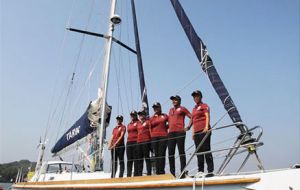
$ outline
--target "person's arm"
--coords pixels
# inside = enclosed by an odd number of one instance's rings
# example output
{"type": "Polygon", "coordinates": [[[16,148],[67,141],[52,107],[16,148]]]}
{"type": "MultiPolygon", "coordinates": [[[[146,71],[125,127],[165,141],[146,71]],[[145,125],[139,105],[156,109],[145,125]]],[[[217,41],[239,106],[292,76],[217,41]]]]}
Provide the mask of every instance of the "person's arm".
{"type": "Polygon", "coordinates": [[[111,137],[108,144],[108,150],[111,150],[112,149],[112,145],[113,137],[111,137]]]}
{"type": "Polygon", "coordinates": [[[192,116],[190,112],[189,113],[188,109],[184,107],[184,109],[183,110],[185,115],[190,119],[192,118],[192,116]]]}
{"type": "Polygon", "coordinates": [[[169,117],[166,113],[165,116],[166,117],[165,120],[166,124],[166,128],[169,129],[169,117]]]}
{"type": "Polygon", "coordinates": [[[146,124],[146,126],[147,124],[149,129],[150,135],[151,136],[152,136],[151,132],[152,134],[151,122],[148,120],[146,124]]]}
{"type": "Polygon", "coordinates": [[[193,123],[192,115],[186,108],[185,111],[186,109],[185,113],[186,115],[190,120],[188,125],[185,129],[185,131],[191,130],[189,129],[191,128],[193,123]]]}
{"type": "Polygon", "coordinates": [[[210,117],[209,112],[206,112],[205,115],[206,120],[205,127],[203,131],[203,132],[207,132],[209,129],[210,117]]]}
{"type": "Polygon", "coordinates": [[[192,118],[191,118],[188,125],[185,129],[185,131],[186,131],[190,130],[191,126],[192,128],[193,122],[192,118]]]}
{"type": "Polygon", "coordinates": [[[192,130],[192,138],[194,141],[195,130],[193,125],[192,130]]]}

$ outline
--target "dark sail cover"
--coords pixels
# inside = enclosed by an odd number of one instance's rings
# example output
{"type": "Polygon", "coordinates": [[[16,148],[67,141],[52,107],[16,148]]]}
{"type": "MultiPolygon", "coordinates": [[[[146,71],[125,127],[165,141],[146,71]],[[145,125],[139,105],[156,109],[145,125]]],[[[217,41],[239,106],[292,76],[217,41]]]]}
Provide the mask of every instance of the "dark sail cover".
{"type": "MultiPolygon", "coordinates": [[[[95,131],[100,124],[101,122],[100,114],[100,110],[101,98],[99,98],[94,101],[91,102],[85,112],[72,126],[58,141],[52,149],[51,151],[54,155],[55,154],[79,140],[85,137],[89,134],[95,131]]],[[[106,117],[105,124],[105,128],[109,125],[111,114],[112,107],[106,104],[105,109],[106,117]]]]}
{"type": "Polygon", "coordinates": [[[96,128],[90,126],[90,122],[88,118],[88,108],[85,112],[73,125],[58,141],[53,148],[52,147],[51,153],[55,153],[54,154],[60,151],[70,145],[86,136],[94,131],[96,128]]]}
{"type": "Polygon", "coordinates": [[[240,115],[231,98],[216,69],[213,64],[211,57],[209,56],[205,45],[197,34],[190,21],[178,0],[170,0],[173,6],[177,16],[190,42],[196,54],[201,65],[203,71],[207,74],[209,79],[218,95],[222,102],[225,108],[233,122],[242,122],[240,115]]]}
{"type": "Polygon", "coordinates": [[[147,93],[144,76],[142,60],[140,44],[139,39],[138,29],[137,22],[135,7],[134,0],[131,0],[131,2],[133,18],[134,29],[135,39],[136,48],[138,65],[139,74],[140,84],[141,93],[142,105],[143,110],[145,110],[148,116],[149,114],[149,107],[148,102],[147,93]]]}

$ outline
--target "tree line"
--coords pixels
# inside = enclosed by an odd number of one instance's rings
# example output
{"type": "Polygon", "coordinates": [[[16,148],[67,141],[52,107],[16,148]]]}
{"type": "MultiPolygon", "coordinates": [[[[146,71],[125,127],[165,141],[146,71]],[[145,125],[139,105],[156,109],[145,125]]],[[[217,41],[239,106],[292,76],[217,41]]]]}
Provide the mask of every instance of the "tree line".
{"type": "Polygon", "coordinates": [[[7,183],[9,183],[14,182],[17,176],[18,172],[18,170],[22,168],[22,175],[25,179],[29,170],[33,171],[35,167],[36,163],[37,162],[32,162],[28,160],[21,160],[19,161],[12,162],[10,163],[0,164],[0,182],[7,183]]]}

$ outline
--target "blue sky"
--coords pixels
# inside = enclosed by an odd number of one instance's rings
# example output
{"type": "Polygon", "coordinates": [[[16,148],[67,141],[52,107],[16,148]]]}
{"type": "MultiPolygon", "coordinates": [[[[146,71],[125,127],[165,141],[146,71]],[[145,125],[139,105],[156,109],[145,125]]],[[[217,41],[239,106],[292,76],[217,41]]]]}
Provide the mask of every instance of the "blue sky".
{"type": "MultiPolygon", "coordinates": [[[[44,135],[49,115],[54,114],[50,121],[51,128],[48,133],[48,151],[58,136],[82,114],[88,102],[96,96],[100,81],[103,40],[85,36],[79,57],[82,35],[64,31],[67,26],[103,33],[107,31],[106,20],[107,11],[101,1],[80,1],[72,0],[56,1],[46,0],[42,1],[32,0],[23,1],[11,0],[1,0],[1,23],[0,76],[1,81],[0,96],[0,163],[24,159],[36,160],[37,154],[36,147],[40,137],[44,135]],[[71,102],[65,102],[66,93],[74,67],[76,74],[71,93],[68,98],[71,102]],[[64,103],[68,106],[61,122],[60,117],[64,103]],[[88,74],[94,67],[94,72],[89,82],[85,83],[88,74]]],[[[259,151],[266,168],[287,167],[300,161],[300,122],[299,41],[300,5],[298,0],[258,0],[246,1],[235,0],[221,1],[201,0],[199,1],[181,1],[198,34],[204,41],[219,73],[241,114],[243,121],[250,127],[257,125],[263,126],[264,134],[262,140],[265,144],[259,151]]],[[[225,113],[224,109],[205,75],[202,72],[197,60],[168,0],[156,1],[136,1],[145,74],[150,105],[155,101],[163,102],[163,109],[166,113],[171,105],[168,97],[176,93],[182,97],[184,106],[191,110],[194,104],[189,93],[198,88],[204,93],[204,101],[210,105],[213,124],[225,113]]],[[[114,44],[109,85],[109,102],[113,107],[112,126],[116,114],[128,115],[129,110],[140,108],[138,79],[135,57],[125,50],[120,50],[119,46],[114,44]],[[118,99],[119,93],[122,100],[118,99]],[[118,82],[120,87],[118,92],[118,82]]],[[[134,47],[128,1],[121,1],[122,5],[118,6],[117,13],[121,15],[123,20],[122,24],[116,28],[115,36],[134,47]]],[[[213,144],[223,139],[237,134],[237,130],[217,132],[213,136],[213,144]]],[[[228,117],[219,124],[230,124],[228,117]]],[[[187,146],[192,144],[191,138],[187,138],[187,146]]],[[[108,129],[109,135],[113,126],[108,129]]]]}

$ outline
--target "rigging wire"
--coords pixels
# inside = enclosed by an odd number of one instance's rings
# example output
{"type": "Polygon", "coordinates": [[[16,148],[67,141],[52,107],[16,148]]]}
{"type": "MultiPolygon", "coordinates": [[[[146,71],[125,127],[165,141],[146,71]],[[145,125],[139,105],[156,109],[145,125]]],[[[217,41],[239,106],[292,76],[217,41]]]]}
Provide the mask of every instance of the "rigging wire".
{"type": "MultiPolygon", "coordinates": [[[[56,90],[58,83],[58,77],[56,77],[54,88],[51,97],[52,97],[51,99],[50,108],[47,120],[45,132],[44,137],[44,141],[46,141],[47,136],[50,129],[50,123],[51,123],[54,116],[58,108],[58,104],[54,109],[54,95],[57,89],[56,90]]],[[[61,45],[59,49],[60,49],[58,59],[59,61],[57,62],[61,64],[63,63],[62,59],[63,53],[62,54],[64,47],[65,49],[65,45],[68,31],[65,30],[63,38],[61,45]]],[[[66,26],[68,26],[70,25],[73,12],[75,1],[76,0],[72,0],[71,7],[66,23],[66,26]]],[[[63,93],[59,96],[62,97],[63,93]]],[[[64,68],[62,67],[61,67],[59,68],[64,68]]],[[[61,100],[61,98],[58,99],[61,100]]]]}
{"type": "MultiPolygon", "coordinates": [[[[84,82],[80,88],[79,94],[77,98],[74,102],[74,104],[71,115],[73,115],[76,110],[77,107],[79,107],[79,103],[82,101],[80,101],[85,91],[85,87],[88,87],[86,88],[90,89],[90,80],[95,70],[97,65],[99,64],[100,60],[103,56],[104,52],[103,51],[103,49],[99,55],[99,59],[98,57],[95,61],[92,60],[92,56],[89,62],[94,64],[92,64],[92,67],[89,72],[87,77],[86,78],[84,82]]],[[[94,49],[94,54],[96,54],[97,50],[96,43],[94,43],[92,49],[94,49]]],[[[88,94],[89,100],[91,99],[90,94],[90,90],[87,90],[88,94]]],[[[96,42],[95,40],[94,42],[96,42]]]]}
{"type": "MultiPolygon", "coordinates": [[[[113,60],[114,65],[116,78],[117,86],[117,99],[118,97],[117,106],[117,112],[119,115],[120,111],[119,109],[121,109],[122,116],[124,114],[123,111],[123,104],[121,95],[120,90],[121,92],[120,85],[120,69],[118,72],[116,61],[114,61],[113,60]]],[[[115,55],[112,51],[113,57],[114,60],[116,59],[115,56],[115,55]]]]}
{"type": "MultiPolygon", "coordinates": [[[[129,78],[129,87],[131,91],[130,92],[131,102],[133,102],[133,89],[132,80],[132,76],[130,73],[129,78]]],[[[128,7],[128,3],[124,3],[126,4],[126,15],[125,13],[126,17],[125,15],[126,25],[127,29],[129,29],[129,23],[128,12],[129,8],[128,7]]],[[[131,73],[132,73],[132,65],[131,65],[132,63],[130,54],[128,53],[131,53],[127,51],[128,63],[129,63],[128,72],[131,73]]],[[[127,42],[131,41],[130,40],[130,36],[128,31],[126,34],[128,35],[126,35],[127,39],[127,42]]]]}
{"type": "MultiPolygon", "coordinates": [[[[60,120],[59,125],[56,136],[56,142],[58,138],[58,136],[62,128],[62,123],[64,116],[67,105],[70,105],[71,101],[70,100],[68,101],[69,98],[68,98],[71,93],[73,87],[76,71],[79,63],[80,57],[82,53],[83,45],[85,38],[85,34],[82,34],[82,37],[80,43],[79,51],[77,55],[77,57],[75,63],[73,67],[72,76],[69,85],[68,91],[66,97],[65,103],[63,107],[63,112],[62,112],[60,120]]],[[[93,0],[91,4],[90,11],[89,9],[88,21],[85,27],[85,29],[86,31],[88,27],[90,22],[93,9],[95,1],[96,0],[93,0]]]]}
{"type": "MultiPolygon", "coordinates": [[[[176,91],[174,91],[176,92],[172,94],[178,94],[182,92],[184,90],[194,82],[201,76],[201,73],[198,74],[191,80],[186,83],[183,87],[176,91]]],[[[166,105],[169,101],[169,99],[166,100],[161,104],[166,105]]]]}
{"type": "MultiPolygon", "coordinates": [[[[123,79],[124,91],[126,102],[128,113],[132,108],[132,106],[133,102],[130,103],[129,99],[128,90],[126,82],[128,80],[125,80],[126,77],[125,72],[126,74],[124,67],[123,61],[121,61],[122,53],[123,52],[121,47],[119,47],[119,69],[120,77],[124,76],[123,77],[123,79]]],[[[130,75],[131,75],[131,73],[127,73],[130,75]]],[[[121,37],[121,35],[118,36],[121,37]]],[[[121,30],[120,31],[121,33],[121,30]]]]}

